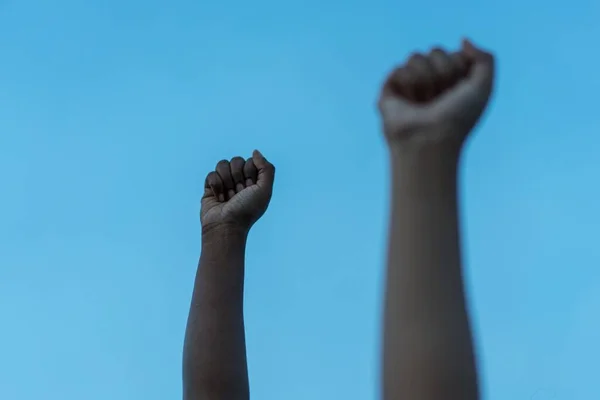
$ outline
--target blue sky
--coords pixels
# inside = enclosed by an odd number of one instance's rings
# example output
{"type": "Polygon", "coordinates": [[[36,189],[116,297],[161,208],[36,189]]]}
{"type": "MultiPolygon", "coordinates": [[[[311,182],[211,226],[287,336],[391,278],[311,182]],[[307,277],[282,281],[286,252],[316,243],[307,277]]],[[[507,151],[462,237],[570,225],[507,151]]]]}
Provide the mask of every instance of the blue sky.
{"type": "Polygon", "coordinates": [[[481,2],[428,0],[414,3],[373,0],[281,2],[272,0],[215,2],[26,0],[0,2],[0,185],[0,398],[10,400],[154,400],[181,397],[180,364],[183,335],[199,249],[199,201],[204,176],[219,159],[248,154],[257,147],[279,168],[271,209],[251,233],[247,264],[246,314],[249,362],[253,399],[375,399],[377,395],[379,327],[388,184],[387,159],[373,102],[385,73],[411,51],[439,44],[455,47],[463,34],[496,52],[498,59],[498,89],[488,114],[466,151],[460,175],[466,268],[486,400],[586,400],[600,397],[595,370],[600,356],[600,248],[598,241],[600,191],[597,126],[597,44],[600,4],[587,0],[549,7],[542,1],[481,2]]]}

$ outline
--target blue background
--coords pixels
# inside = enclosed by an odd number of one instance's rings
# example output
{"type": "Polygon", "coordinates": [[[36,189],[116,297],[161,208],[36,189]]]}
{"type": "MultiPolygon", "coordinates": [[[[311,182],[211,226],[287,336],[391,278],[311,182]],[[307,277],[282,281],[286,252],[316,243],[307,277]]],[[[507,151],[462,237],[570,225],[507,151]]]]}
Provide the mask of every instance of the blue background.
{"type": "Polygon", "coordinates": [[[127,1],[22,0],[0,2],[0,398],[8,400],[133,400],[181,398],[181,347],[200,244],[198,210],[204,176],[219,159],[249,154],[258,147],[279,169],[271,208],[251,233],[247,265],[246,317],[251,384],[254,399],[375,399],[377,394],[380,308],[388,194],[387,157],[373,104],[385,73],[414,49],[425,50],[436,43],[455,48],[464,34],[497,53],[498,88],[490,110],[462,159],[461,186],[466,268],[486,399],[584,400],[600,397],[596,365],[600,356],[599,187],[597,91],[600,87],[596,54],[600,3],[580,0],[551,6],[539,0],[494,2],[429,0],[413,3],[374,0],[217,2],[137,0],[127,1]]]}

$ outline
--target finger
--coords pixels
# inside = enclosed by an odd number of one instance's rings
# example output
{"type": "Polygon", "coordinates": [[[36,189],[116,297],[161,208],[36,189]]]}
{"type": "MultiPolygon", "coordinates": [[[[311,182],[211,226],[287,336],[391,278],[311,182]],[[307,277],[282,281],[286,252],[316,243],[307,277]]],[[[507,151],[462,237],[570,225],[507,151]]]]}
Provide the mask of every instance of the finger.
{"type": "Polygon", "coordinates": [[[394,96],[398,96],[412,102],[416,101],[415,92],[415,78],[409,69],[405,66],[397,68],[391,73],[386,82],[383,89],[384,96],[387,94],[394,96]]]}
{"type": "Polygon", "coordinates": [[[231,174],[233,181],[235,192],[237,193],[245,188],[244,172],[245,160],[241,157],[235,157],[231,159],[229,165],[231,174]]]}
{"type": "Polygon", "coordinates": [[[458,52],[454,52],[448,55],[450,59],[451,64],[452,74],[452,79],[454,85],[458,80],[466,78],[469,71],[470,63],[468,59],[462,51],[458,52]]]}
{"type": "Polygon", "coordinates": [[[423,102],[431,100],[435,94],[435,77],[433,69],[428,58],[421,54],[415,53],[410,58],[405,67],[410,70],[414,80],[415,94],[416,100],[423,102]]]}
{"type": "Polygon", "coordinates": [[[218,173],[212,170],[207,176],[205,182],[205,198],[211,195],[215,197],[217,200],[222,202],[226,200],[223,191],[223,183],[218,173]]]}
{"type": "Polygon", "coordinates": [[[493,55],[476,47],[469,40],[465,39],[462,44],[462,52],[472,64],[469,70],[469,77],[475,85],[480,87],[488,91],[491,91],[495,72],[495,64],[493,55]]]}
{"type": "Polygon", "coordinates": [[[447,52],[440,48],[433,48],[429,54],[429,58],[432,69],[436,78],[435,83],[436,95],[444,91],[452,85],[453,77],[454,75],[452,62],[447,52]]]}
{"type": "Polygon", "coordinates": [[[258,171],[254,163],[252,158],[250,158],[246,160],[243,171],[244,173],[246,187],[257,183],[258,171]]]}
{"type": "Polygon", "coordinates": [[[223,191],[227,201],[235,195],[234,185],[230,170],[229,161],[225,160],[221,160],[217,165],[215,169],[219,175],[223,183],[223,191]]]}
{"type": "Polygon", "coordinates": [[[271,188],[274,182],[275,168],[272,164],[267,161],[260,151],[256,150],[253,153],[252,159],[258,171],[257,185],[262,186],[267,188],[271,188]]]}

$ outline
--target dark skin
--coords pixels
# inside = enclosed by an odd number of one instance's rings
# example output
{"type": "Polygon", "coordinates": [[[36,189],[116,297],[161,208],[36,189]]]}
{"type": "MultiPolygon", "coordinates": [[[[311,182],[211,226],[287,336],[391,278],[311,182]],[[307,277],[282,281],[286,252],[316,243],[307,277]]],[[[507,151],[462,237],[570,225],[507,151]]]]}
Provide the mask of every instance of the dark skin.
{"type": "MultiPolygon", "coordinates": [[[[379,104],[392,161],[392,210],[386,284],[383,376],[383,400],[415,399],[424,400],[460,399],[477,400],[479,396],[474,352],[463,290],[457,203],[457,166],[464,141],[487,105],[493,82],[493,57],[466,42],[460,52],[449,54],[438,48],[426,55],[416,54],[403,66],[395,70],[385,83],[379,104]]],[[[222,162],[207,176],[201,214],[203,244],[186,333],[184,356],[184,400],[249,400],[243,313],[244,258],[247,236],[251,226],[264,214],[271,198],[275,168],[256,151],[248,161],[238,158],[222,162]]]]}
{"type": "Polygon", "coordinates": [[[205,182],[205,190],[201,205],[202,247],[192,298],[185,339],[183,361],[183,400],[249,400],[249,391],[243,311],[244,266],[247,237],[252,226],[265,212],[271,199],[275,172],[274,166],[266,160],[260,152],[255,151],[252,157],[246,160],[240,157],[219,162],[214,170],[207,175],[205,182]]]}
{"type": "Polygon", "coordinates": [[[471,332],[463,287],[457,190],[457,171],[463,144],[485,109],[492,90],[494,71],[493,57],[465,40],[460,51],[451,54],[439,48],[425,54],[414,54],[406,63],[392,72],[384,85],[379,103],[385,136],[390,150],[392,186],[384,320],[383,361],[383,400],[444,400],[448,399],[477,400],[479,396],[477,372],[471,332]]]}

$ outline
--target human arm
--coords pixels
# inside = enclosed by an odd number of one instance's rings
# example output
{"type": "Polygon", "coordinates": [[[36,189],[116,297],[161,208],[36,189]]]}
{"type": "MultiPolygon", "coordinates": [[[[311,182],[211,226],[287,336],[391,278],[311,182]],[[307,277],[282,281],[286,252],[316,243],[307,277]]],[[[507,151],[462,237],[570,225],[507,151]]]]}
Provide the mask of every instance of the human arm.
{"type": "Polygon", "coordinates": [[[247,234],[241,230],[231,229],[217,229],[203,234],[201,256],[196,275],[184,345],[184,362],[183,366],[184,400],[222,399],[243,400],[249,399],[243,308],[244,266],[245,250],[247,234]]]}
{"type": "Polygon", "coordinates": [[[274,167],[264,159],[260,153],[255,152],[253,158],[246,160],[239,158],[220,162],[215,170],[206,178],[206,191],[202,203],[202,249],[194,286],[184,345],[183,372],[184,400],[249,400],[249,390],[244,327],[243,302],[245,248],[250,227],[265,211],[270,200],[274,175],[274,167]]]}
{"type": "Polygon", "coordinates": [[[380,104],[390,151],[392,187],[385,299],[383,359],[383,400],[436,400],[449,399],[478,400],[477,371],[463,285],[457,191],[457,170],[463,142],[486,106],[489,91],[476,99],[472,99],[476,84],[491,78],[491,66],[486,64],[484,69],[476,63],[489,63],[491,59],[467,44],[463,52],[449,55],[435,49],[428,57],[414,55],[404,68],[394,72],[387,83],[380,104]],[[488,75],[476,77],[476,73],[488,75]],[[480,81],[470,82],[474,77],[480,81]]]}
{"type": "Polygon", "coordinates": [[[472,342],[463,289],[457,204],[456,169],[458,158],[454,151],[443,147],[402,151],[392,154],[392,208],[389,234],[387,278],[385,307],[384,364],[385,399],[415,399],[432,400],[451,398],[467,400],[477,399],[477,376],[472,342]]]}

